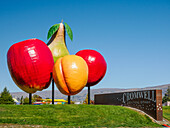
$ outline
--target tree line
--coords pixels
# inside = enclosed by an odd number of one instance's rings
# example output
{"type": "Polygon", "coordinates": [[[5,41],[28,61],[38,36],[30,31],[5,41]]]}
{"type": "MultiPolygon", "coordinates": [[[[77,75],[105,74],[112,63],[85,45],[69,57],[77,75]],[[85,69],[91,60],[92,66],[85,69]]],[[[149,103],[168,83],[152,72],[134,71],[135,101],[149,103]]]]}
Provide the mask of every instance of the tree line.
{"type": "MultiPolygon", "coordinates": [[[[10,95],[10,93],[7,89],[7,87],[5,87],[1,93],[0,96],[0,104],[15,104],[14,98],[13,100],[11,93],[10,95]]],[[[16,99],[20,101],[20,104],[29,104],[29,98],[27,97],[24,98],[23,96],[20,98],[18,98],[16,99]]],[[[33,95],[32,100],[32,102],[34,102],[38,100],[41,100],[43,98],[38,95],[33,95]]]]}
{"type": "MultiPolygon", "coordinates": [[[[15,104],[14,100],[13,100],[12,96],[9,91],[8,91],[6,87],[5,87],[1,93],[0,96],[0,104],[15,104]]],[[[168,101],[170,101],[170,88],[168,88],[165,94],[162,99],[162,103],[164,103],[168,101]]],[[[27,97],[23,98],[23,96],[17,100],[20,100],[20,104],[29,104],[29,98],[27,97]]],[[[38,95],[34,94],[36,95],[33,95],[32,100],[32,102],[39,101],[41,101],[42,97],[38,95]]],[[[88,93],[84,101],[83,100],[83,104],[87,104],[88,102],[88,93]]],[[[93,104],[94,104],[94,101],[91,100],[90,103],[93,104]]],[[[74,104],[74,101],[71,101],[72,104],[74,104]]]]}
{"type": "MultiPolygon", "coordinates": [[[[15,104],[14,98],[13,100],[11,93],[10,95],[10,93],[7,89],[7,87],[5,87],[1,93],[0,96],[0,104],[15,104]]],[[[24,98],[22,95],[21,98],[17,98],[18,102],[19,101],[21,102],[18,104],[29,104],[29,98],[27,97],[24,98]]],[[[38,95],[34,94],[32,98],[32,102],[41,101],[42,101],[42,97],[38,95]]],[[[84,101],[83,100],[83,104],[88,104],[88,93],[84,101]]],[[[92,104],[94,104],[94,101],[92,100],[89,102],[92,104]]],[[[71,104],[74,104],[75,102],[76,101],[72,101],[71,99],[71,104]]],[[[48,99],[50,98],[45,98],[48,99]]]]}

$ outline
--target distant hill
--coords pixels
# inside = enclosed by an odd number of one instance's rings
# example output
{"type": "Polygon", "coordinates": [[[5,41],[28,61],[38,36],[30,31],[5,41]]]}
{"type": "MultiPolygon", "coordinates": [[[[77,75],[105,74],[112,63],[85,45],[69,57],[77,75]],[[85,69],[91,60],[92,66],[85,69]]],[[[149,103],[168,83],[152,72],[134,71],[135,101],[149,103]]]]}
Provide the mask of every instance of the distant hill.
{"type": "MultiPolygon", "coordinates": [[[[151,86],[153,87],[137,88],[124,89],[114,88],[105,88],[95,89],[91,89],[91,99],[94,99],[94,94],[98,94],[111,93],[121,92],[128,91],[134,91],[147,90],[158,89],[162,89],[162,91],[163,97],[165,93],[168,88],[169,85],[170,87],[170,84],[165,84],[167,85],[151,86]]],[[[78,94],[74,96],[71,96],[71,99],[74,101],[84,101],[84,100],[86,97],[87,93],[87,89],[82,90],[79,94],[78,94]]],[[[47,91],[36,92],[35,94],[39,95],[43,98],[50,98],[52,97],[52,93],[51,90],[45,90],[47,91]]],[[[13,98],[21,98],[21,96],[26,97],[28,97],[28,93],[22,92],[12,92],[11,94],[13,98]]],[[[55,90],[55,99],[67,99],[67,96],[66,96],[62,94],[57,90],[55,90]]]]}

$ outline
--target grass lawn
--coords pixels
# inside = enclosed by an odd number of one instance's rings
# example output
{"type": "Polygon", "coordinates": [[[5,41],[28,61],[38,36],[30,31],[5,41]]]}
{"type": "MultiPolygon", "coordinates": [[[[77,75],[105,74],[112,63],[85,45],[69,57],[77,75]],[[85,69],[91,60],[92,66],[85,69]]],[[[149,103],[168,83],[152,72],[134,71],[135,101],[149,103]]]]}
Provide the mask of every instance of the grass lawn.
{"type": "Polygon", "coordinates": [[[120,106],[102,105],[0,105],[0,124],[7,123],[25,125],[23,124],[34,125],[56,126],[87,126],[91,127],[96,126],[105,127],[103,126],[112,127],[119,127],[123,126],[130,127],[138,127],[161,126],[152,122],[148,117],[141,115],[138,113],[132,110],[120,106]]]}
{"type": "Polygon", "coordinates": [[[170,121],[170,106],[164,106],[163,109],[163,117],[170,121]]]}

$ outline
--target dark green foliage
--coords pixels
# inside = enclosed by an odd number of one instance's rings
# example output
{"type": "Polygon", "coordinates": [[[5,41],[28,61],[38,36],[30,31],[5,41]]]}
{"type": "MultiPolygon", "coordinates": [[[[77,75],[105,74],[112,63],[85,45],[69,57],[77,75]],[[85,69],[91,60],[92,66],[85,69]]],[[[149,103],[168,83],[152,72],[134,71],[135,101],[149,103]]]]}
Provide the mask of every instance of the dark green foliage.
{"type": "Polygon", "coordinates": [[[23,100],[23,104],[29,104],[29,98],[27,97],[26,96],[23,100]]]}
{"type": "Polygon", "coordinates": [[[119,106],[105,105],[38,105],[7,105],[9,106],[4,105],[0,105],[0,122],[3,123],[17,124],[28,125],[30,124],[35,125],[54,126],[56,127],[60,126],[62,127],[66,126],[85,127],[159,127],[160,125],[154,123],[147,117],[127,108],[119,106]]]}
{"type": "Polygon", "coordinates": [[[36,94],[35,93],[32,97],[32,102],[41,101],[42,99],[42,97],[36,94]]]}
{"type": "MultiPolygon", "coordinates": [[[[25,104],[23,105],[29,104],[29,98],[27,97],[23,98],[23,95],[20,100],[20,104],[25,104]]],[[[32,97],[32,102],[41,101],[42,97],[41,97],[38,95],[34,94],[32,97]]]]}
{"type": "Polygon", "coordinates": [[[165,95],[162,100],[162,103],[164,103],[168,101],[170,101],[170,89],[167,89],[167,93],[166,91],[165,95]]]}
{"type": "Polygon", "coordinates": [[[0,104],[14,104],[14,100],[13,100],[11,95],[7,89],[6,86],[0,96],[0,104]]]}
{"type": "Polygon", "coordinates": [[[20,103],[21,104],[23,104],[23,96],[21,96],[20,103]]]}

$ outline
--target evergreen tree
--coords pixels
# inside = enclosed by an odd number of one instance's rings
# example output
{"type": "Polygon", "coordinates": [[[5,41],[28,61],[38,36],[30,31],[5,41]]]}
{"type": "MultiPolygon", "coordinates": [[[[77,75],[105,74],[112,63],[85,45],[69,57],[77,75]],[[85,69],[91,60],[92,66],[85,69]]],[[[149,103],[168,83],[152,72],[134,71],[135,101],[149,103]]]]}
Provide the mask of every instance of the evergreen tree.
{"type": "Polygon", "coordinates": [[[20,103],[21,104],[23,105],[23,96],[21,96],[20,103]]]}
{"type": "Polygon", "coordinates": [[[14,104],[14,100],[13,100],[11,95],[7,89],[6,86],[3,90],[2,94],[1,92],[0,100],[0,104],[14,104]]]}

